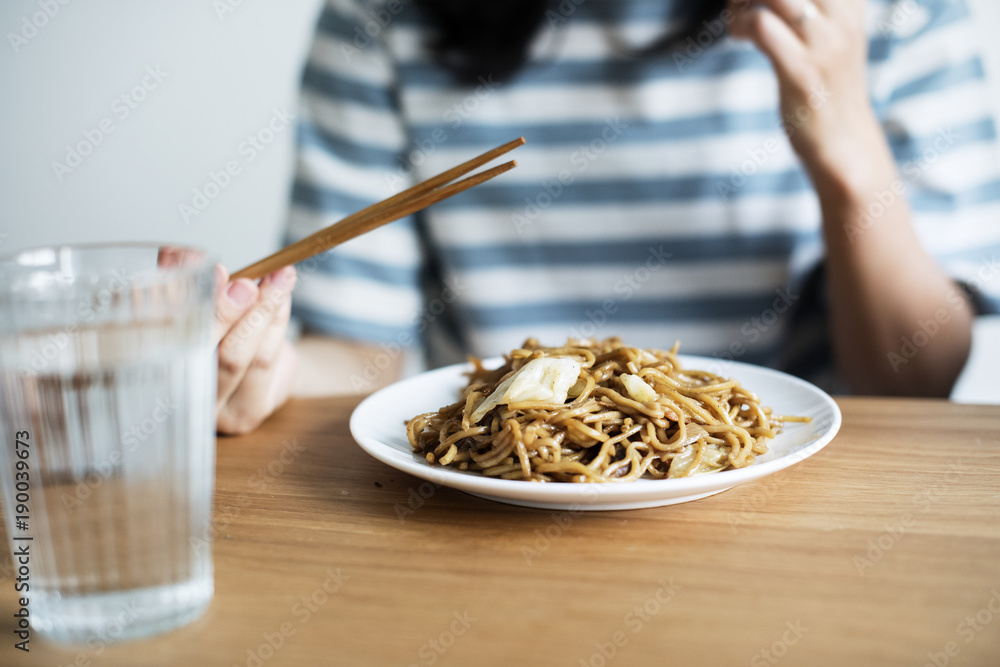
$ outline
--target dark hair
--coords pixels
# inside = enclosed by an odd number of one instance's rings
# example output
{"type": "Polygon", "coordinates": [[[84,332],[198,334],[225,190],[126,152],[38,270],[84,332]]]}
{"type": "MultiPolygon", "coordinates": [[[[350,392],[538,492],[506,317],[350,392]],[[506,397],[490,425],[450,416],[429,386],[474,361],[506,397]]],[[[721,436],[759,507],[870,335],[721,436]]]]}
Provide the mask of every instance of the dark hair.
{"type": "MultiPolygon", "coordinates": [[[[451,71],[461,83],[474,83],[479,76],[491,74],[498,80],[506,80],[513,76],[525,62],[530,42],[544,22],[547,10],[558,11],[558,2],[553,0],[414,0],[430,20],[436,31],[430,42],[431,49],[439,62],[451,71]]],[[[716,19],[725,8],[726,0],[692,0],[676,3],[675,17],[680,28],[666,33],[648,46],[635,53],[636,57],[649,57],[671,52],[695,36],[706,22],[716,19]]]]}

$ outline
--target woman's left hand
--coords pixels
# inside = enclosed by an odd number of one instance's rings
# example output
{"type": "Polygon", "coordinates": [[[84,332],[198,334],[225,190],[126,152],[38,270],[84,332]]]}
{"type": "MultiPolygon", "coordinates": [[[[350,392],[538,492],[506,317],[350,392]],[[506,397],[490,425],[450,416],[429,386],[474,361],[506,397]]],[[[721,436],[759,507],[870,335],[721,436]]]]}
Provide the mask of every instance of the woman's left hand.
{"type": "Polygon", "coordinates": [[[904,186],[887,140],[868,97],[867,78],[866,2],[862,0],[730,0],[729,7],[735,12],[729,34],[753,41],[771,61],[778,80],[781,111],[787,134],[814,183],[822,213],[830,333],[838,369],[856,392],[867,394],[913,394],[946,396],[966,361],[970,345],[973,310],[956,285],[928,253],[914,230],[908,199],[897,195],[904,186]],[[947,313],[951,324],[942,327],[914,361],[901,368],[887,362],[922,323],[934,320],[938,313],[947,313]]]}
{"type": "Polygon", "coordinates": [[[865,27],[866,1],[859,0],[730,0],[729,8],[735,14],[728,30],[733,37],[749,39],[769,58],[778,77],[782,122],[792,144],[815,181],[826,177],[850,178],[865,168],[865,158],[886,143],[870,103],[866,86],[867,38],[865,27]]]}

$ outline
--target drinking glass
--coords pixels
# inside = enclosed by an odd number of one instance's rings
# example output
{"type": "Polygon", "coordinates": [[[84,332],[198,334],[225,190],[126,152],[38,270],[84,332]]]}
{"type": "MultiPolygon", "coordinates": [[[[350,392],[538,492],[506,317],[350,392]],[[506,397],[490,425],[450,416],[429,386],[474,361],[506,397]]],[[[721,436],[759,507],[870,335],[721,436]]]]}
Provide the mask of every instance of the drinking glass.
{"type": "Polygon", "coordinates": [[[13,556],[20,638],[28,638],[30,626],[54,641],[92,643],[146,636],[185,624],[203,614],[213,594],[210,528],[215,459],[215,353],[212,339],[214,263],[195,249],[151,245],[53,247],[28,250],[0,259],[0,479],[6,528],[13,556]]]}

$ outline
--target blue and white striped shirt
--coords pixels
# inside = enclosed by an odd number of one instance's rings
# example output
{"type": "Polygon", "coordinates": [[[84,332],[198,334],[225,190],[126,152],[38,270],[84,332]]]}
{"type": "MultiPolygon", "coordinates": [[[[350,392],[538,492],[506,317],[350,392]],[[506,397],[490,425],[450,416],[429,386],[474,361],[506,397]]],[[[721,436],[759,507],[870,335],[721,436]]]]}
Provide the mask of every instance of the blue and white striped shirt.
{"type": "MultiPolygon", "coordinates": [[[[709,24],[678,53],[639,59],[632,54],[666,30],[672,3],[661,0],[569,0],[550,12],[531,48],[529,61],[510,83],[484,75],[477,86],[458,86],[427,50],[428,30],[411,3],[327,0],[303,78],[299,149],[288,242],[292,241],[488,149],[522,135],[528,140],[514,155],[519,168],[420,213],[359,238],[300,268],[294,313],[309,326],[335,335],[425,350],[432,366],[466,354],[497,355],[534,336],[551,345],[573,336],[621,335],[629,344],[663,348],[681,339],[683,352],[783,367],[831,387],[823,297],[821,223],[817,198],[785,135],[796,121],[779,117],[777,83],[768,60],[751,45],[716,36],[723,26],[709,24]]],[[[923,243],[951,274],[978,289],[981,310],[1000,307],[1000,154],[967,8],[961,1],[909,0],[869,3],[869,86],[873,105],[888,135],[923,243]]]]}

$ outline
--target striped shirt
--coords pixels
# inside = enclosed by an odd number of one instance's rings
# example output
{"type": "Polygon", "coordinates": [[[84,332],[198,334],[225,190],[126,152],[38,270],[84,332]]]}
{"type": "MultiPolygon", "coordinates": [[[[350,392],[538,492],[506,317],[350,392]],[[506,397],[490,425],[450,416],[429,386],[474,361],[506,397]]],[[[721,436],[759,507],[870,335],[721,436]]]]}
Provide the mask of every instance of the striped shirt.
{"type": "MultiPolygon", "coordinates": [[[[338,336],[424,351],[429,366],[462,359],[466,353],[493,356],[520,345],[528,335],[552,345],[574,337],[620,335],[628,344],[663,348],[680,339],[683,352],[719,357],[719,372],[729,358],[780,367],[834,389],[826,324],[819,201],[786,138],[803,120],[779,116],[776,78],[768,61],[754,46],[725,37],[722,22],[709,23],[677,53],[643,58],[632,55],[670,26],[672,3],[661,0],[567,0],[551,10],[531,45],[529,62],[509,83],[484,74],[476,85],[458,85],[428,52],[428,26],[412,3],[329,0],[322,11],[303,79],[297,167],[288,237],[290,242],[488,149],[522,135],[528,143],[516,151],[517,169],[413,216],[366,235],[301,266],[293,312],[309,327],[338,336]]],[[[980,311],[1000,310],[1000,155],[980,61],[965,2],[944,0],[869,3],[869,86],[872,103],[890,141],[920,237],[945,270],[974,289],[980,311]]],[[[870,217],[858,220],[857,233],[878,222],[875,202],[870,217]]],[[[886,206],[898,193],[872,193],[886,206]]]]}

